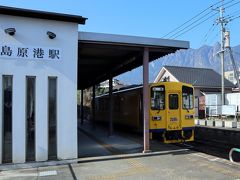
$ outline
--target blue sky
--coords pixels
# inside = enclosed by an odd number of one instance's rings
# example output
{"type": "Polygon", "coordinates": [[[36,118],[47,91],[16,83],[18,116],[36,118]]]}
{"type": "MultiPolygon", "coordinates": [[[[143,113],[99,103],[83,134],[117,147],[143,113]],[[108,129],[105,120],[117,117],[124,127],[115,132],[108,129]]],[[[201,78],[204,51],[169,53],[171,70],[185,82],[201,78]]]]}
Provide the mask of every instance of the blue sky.
{"type": "MultiPolygon", "coordinates": [[[[151,0],[147,1],[141,0],[61,0],[0,0],[0,5],[39,10],[80,15],[88,18],[87,22],[85,26],[80,26],[80,30],[85,31],[118,34],[131,35],[162,38],[166,34],[172,30],[185,22],[200,12],[218,1],[219,0],[204,0],[200,1],[192,0],[167,0],[169,1],[151,0]]],[[[191,48],[198,48],[204,44],[211,45],[220,40],[219,26],[213,27],[212,25],[218,16],[218,14],[214,16],[210,15],[210,19],[200,25],[196,28],[177,38],[177,39],[190,41],[191,48]]],[[[231,22],[228,26],[231,31],[231,46],[240,45],[240,18],[231,22]]],[[[236,12],[236,15],[240,15],[240,5],[239,0],[225,0],[225,3],[232,1],[229,5],[236,3],[238,3],[226,9],[226,15],[236,12]]]]}

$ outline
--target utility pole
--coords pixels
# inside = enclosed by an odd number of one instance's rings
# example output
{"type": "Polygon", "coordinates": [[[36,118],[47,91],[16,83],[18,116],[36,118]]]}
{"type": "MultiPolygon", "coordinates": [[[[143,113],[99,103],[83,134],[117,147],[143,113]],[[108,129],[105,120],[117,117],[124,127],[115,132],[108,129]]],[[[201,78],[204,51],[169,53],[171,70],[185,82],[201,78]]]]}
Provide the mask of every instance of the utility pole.
{"type": "Polygon", "coordinates": [[[222,73],[221,82],[222,101],[222,105],[225,105],[225,94],[224,89],[225,91],[224,86],[224,56],[225,46],[224,48],[225,42],[225,27],[223,15],[224,11],[223,5],[220,9],[220,18],[219,18],[221,25],[221,75],[222,73]]]}
{"type": "Polygon", "coordinates": [[[223,6],[224,4],[224,0],[222,0],[222,6],[219,8],[220,16],[217,21],[217,22],[221,27],[221,48],[220,52],[221,66],[221,95],[222,105],[225,105],[225,100],[224,83],[224,60],[225,44],[225,26],[228,22],[227,21],[224,17],[224,10],[225,10],[223,6]]]}

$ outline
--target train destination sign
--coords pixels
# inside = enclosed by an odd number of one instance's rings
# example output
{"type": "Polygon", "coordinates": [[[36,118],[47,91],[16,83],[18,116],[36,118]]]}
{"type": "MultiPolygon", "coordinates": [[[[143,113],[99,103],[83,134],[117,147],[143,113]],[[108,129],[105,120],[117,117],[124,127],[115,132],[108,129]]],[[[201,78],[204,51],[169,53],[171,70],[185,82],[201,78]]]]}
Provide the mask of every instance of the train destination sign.
{"type": "Polygon", "coordinates": [[[0,45],[0,58],[22,59],[37,60],[57,60],[57,61],[61,60],[61,53],[62,53],[60,48],[41,47],[27,47],[19,45],[20,46],[12,45],[0,45]]]}

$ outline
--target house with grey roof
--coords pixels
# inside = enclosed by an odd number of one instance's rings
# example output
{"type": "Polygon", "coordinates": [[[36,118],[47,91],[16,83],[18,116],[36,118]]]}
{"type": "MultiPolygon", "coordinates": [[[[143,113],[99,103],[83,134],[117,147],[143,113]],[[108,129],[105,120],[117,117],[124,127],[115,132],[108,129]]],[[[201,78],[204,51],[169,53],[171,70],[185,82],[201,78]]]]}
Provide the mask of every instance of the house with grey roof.
{"type": "MultiPolygon", "coordinates": [[[[195,116],[198,116],[199,112],[199,97],[204,96],[206,95],[204,94],[220,94],[221,92],[221,75],[212,69],[204,68],[181,67],[175,66],[164,66],[160,71],[156,78],[155,78],[154,82],[166,81],[181,82],[188,83],[193,85],[195,90],[194,92],[195,100],[195,116]]],[[[225,80],[225,93],[230,93],[234,87],[233,83],[226,79],[225,80]]]]}
{"type": "MultiPolygon", "coordinates": [[[[154,82],[166,81],[183,82],[188,83],[193,85],[195,89],[195,96],[202,96],[202,93],[210,93],[208,92],[216,93],[220,93],[221,91],[221,75],[212,69],[204,68],[181,67],[178,66],[164,66],[160,71],[156,78],[155,78],[154,82]]],[[[226,78],[225,80],[225,89],[226,93],[231,92],[232,92],[232,88],[234,88],[234,84],[228,80],[226,78]]]]}

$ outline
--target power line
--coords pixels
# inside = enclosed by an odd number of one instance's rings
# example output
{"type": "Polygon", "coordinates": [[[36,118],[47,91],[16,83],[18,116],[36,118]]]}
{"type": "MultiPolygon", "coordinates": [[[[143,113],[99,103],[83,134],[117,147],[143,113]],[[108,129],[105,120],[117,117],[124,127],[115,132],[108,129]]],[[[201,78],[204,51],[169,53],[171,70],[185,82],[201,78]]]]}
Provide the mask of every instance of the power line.
{"type": "Polygon", "coordinates": [[[240,18],[240,16],[236,16],[238,17],[235,17],[231,19],[229,19],[229,22],[234,20],[240,18]]]}
{"type": "Polygon", "coordinates": [[[187,21],[181,25],[177,27],[168,33],[163,36],[162,38],[163,38],[174,32],[182,27],[193,20],[194,19],[196,18],[208,10],[212,8],[214,7],[212,6],[215,6],[220,3],[219,0],[218,2],[210,6],[199,13],[187,21]]]}
{"type": "MultiPolygon", "coordinates": [[[[212,14],[213,12],[214,11],[207,12],[211,7],[213,11],[213,8],[213,7],[222,2],[220,1],[218,1],[218,2],[205,9],[196,15],[192,18],[181,25],[170,32],[164,36],[163,37],[170,35],[169,37],[167,38],[172,38],[174,39],[188,32],[201,24],[211,18],[211,17],[208,17],[209,16],[207,15],[215,16],[217,13],[212,14]],[[203,15],[197,19],[196,18],[201,15],[203,15]],[[191,21],[195,19],[196,19],[195,21],[191,22],[191,21]],[[202,19],[203,19],[205,20],[201,21],[202,19]],[[207,17],[206,19],[203,18],[207,17]],[[198,23],[200,21],[202,22],[198,23]],[[169,34],[173,34],[171,35],[169,34]],[[188,24],[189,23],[191,24],[188,24]],[[178,32],[175,32],[176,31],[178,32]]],[[[226,7],[231,7],[239,3],[240,3],[240,1],[236,1],[234,4],[233,2],[237,0],[231,0],[229,1],[224,3],[221,5],[225,5],[229,4],[231,5],[226,7]],[[232,4],[229,3],[232,3],[232,4]]],[[[216,7],[219,8],[221,7],[216,7]]]]}
{"type": "MultiPolygon", "coordinates": [[[[240,12],[240,10],[238,11],[237,11],[234,13],[232,13],[236,15],[232,15],[226,18],[227,21],[228,19],[228,22],[232,21],[240,17],[240,13],[236,13],[236,12],[240,12]]],[[[239,3],[240,3],[240,2],[239,1],[239,3]]]]}
{"type": "Polygon", "coordinates": [[[228,18],[230,18],[239,14],[240,12],[240,10],[238,10],[226,16],[228,18]]]}
{"type": "MultiPolygon", "coordinates": [[[[202,21],[197,24],[194,23],[196,23],[200,20],[207,16],[208,15],[212,13],[208,13],[206,14],[186,27],[183,29],[179,31],[170,37],[171,38],[172,36],[174,40],[175,39],[180,36],[188,32],[198,26],[206,21],[212,17],[208,17],[202,21]],[[193,26],[191,25],[196,24],[193,26]]],[[[227,21],[225,20],[227,19],[222,19],[227,22],[224,23],[228,23],[228,22],[238,18],[240,18],[240,16],[236,16],[238,17],[235,17],[227,21]]],[[[234,3],[229,5],[228,7],[231,7],[239,3],[240,3],[240,1],[238,1],[234,3]]],[[[236,0],[232,0],[230,1],[222,4],[225,5],[233,2],[236,0]]],[[[216,12],[214,15],[213,13],[213,16],[217,14],[216,12]]]]}
{"type": "MultiPolygon", "coordinates": [[[[236,0],[232,0],[227,2],[226,2],[222,4],[222,6],[226,6],[228,4],[233,2],[234,1],[236,0]]],[[[219,8],[221,7],[216,7],[219,8]]]]}
{"type": "MultiPolygon", "coordinates": [[[[210,17],[206,19],[197,24],[189,29],[174,37],[174,39],[182,35],[198,26],[209,19],[210,19],[210,17]]],[[[211,13],[207,13],[207,14],[197,20],[191,24],[187,27],[182,30],[186,29],[192,25],[196,22],[198,22],[198,20],[200,20],[205,17],[209,14],[211,13]]],[[[234,1],[236,0],[232,0],[230,1],[229,1],[225,3],[222,4],[225,5],[233,2],[234,1]]],[[[237,2],[228,6],[228,7],[238,4],[236,3],[240,3],[240,1],[237,2]]],[[[214,15],[213,13],[213,16],[217,14],[216,12],[214,15]]],[[[174,33],[177,34],[179,33],[174,33]]],[[[237,18],[239,18],[238,16],[237,18]]],[[[173,37],[172,35],[171,37],[173,37]]]]}
{"type": "Polygon", "coordinates": [[[214,40],[215,42],[215,38],[216,40],[219,34],[219,32],[217,32],[209,42],[209,44],[212,44],[214,40]]]}
{"type": "Polygon", "coordinates": [[[201,24],[205,22],[217,14],[219,14],[217,12],[212,15],[208,17],[202,21],[190,28],[184,31],[180,34],[173,37],[173,39],[175,39],[181,36],[186,33],[195,28],[201,24]]]}
{"type": "MultiPolygon", "coordinates": [[[[181,32],[190,27],[201,20],[207,16],[209,16],[209,19],[217,13],[213,14],[213,11],[211,11],[206,14],[200,17],[196,20],[184,28],[178,31],[169,37],[169,38],[173,38],[176,37],[174,38],[178,37],[179,32],[180,33],[183,34],[181,32]]],[[[196,27],[195,25],[194,27],[196,27]]],[[[192,27],[191,29],[193,29],[192,27]]]]}
{"type": "Polygon", "coordinates": [[[214,32],[217,26],[215,22],[214,24],[212,24],[211,28],[208,30],[203,39],[203,43],[207,42],[207,41],[210,36],[212,32],[214,32]]]}
{"type": "MultiPolygon", "coordinates": [[[[215,6],[219,4],[220,3],[222,2],[219,1],[215,3],[202,11],[184,23],[173,30],[162,37],[163,38],[167,37],[169,35],[171,36],[167,38],[169,38],[173,37],[180,33],[191,26],[199,21],[203,18],[210,14],[212,12],[208,12],[206,15],[206,13],[209,9],[213,9],[214,7],[215,6]],[[205,14],[193,22],[189,25],[186,24],[190,23],[193,20],[197,18],[198,16],[203,15],[201,14],[205,14]],[[183,29],[180,29],[181,28],[183,29]],[[179,29],[181,30],[178,30],[179,29]],[[176,31],[178,32],[175,32],[176,31]],[[173,35],[170,35],[171,34],[173,35]]],[[[224,3],[224,5],[226,5],[235,1],[236,0],[231,0],[229,1],[224,3]]],[[[217,8],[219,8],[218,6],[217,8]]]]}
{"type": "Polygon", "coordinates": [[[237,2],[226,7],[224,8],[226,9],[231,7],[239,3],[240,3],[240,1],[237,1],[237,2]]]}
{"type": "Polygon", "coordinates": [[[240,15],[240,13],[235,15],[229,16],[228,15],[225,19],[228,21],[229,21],[239,15],[240,15]]]}

